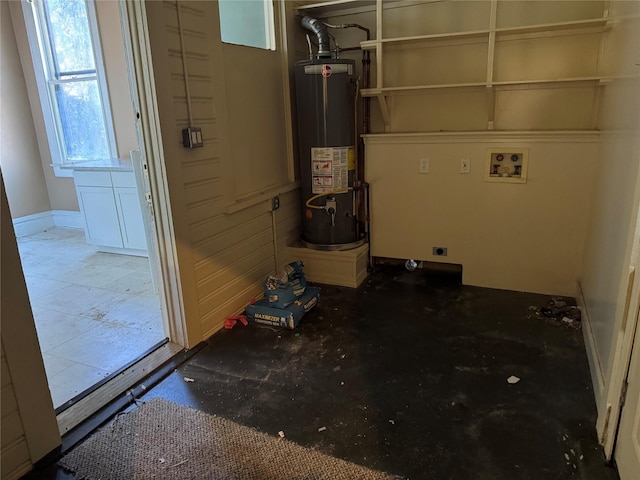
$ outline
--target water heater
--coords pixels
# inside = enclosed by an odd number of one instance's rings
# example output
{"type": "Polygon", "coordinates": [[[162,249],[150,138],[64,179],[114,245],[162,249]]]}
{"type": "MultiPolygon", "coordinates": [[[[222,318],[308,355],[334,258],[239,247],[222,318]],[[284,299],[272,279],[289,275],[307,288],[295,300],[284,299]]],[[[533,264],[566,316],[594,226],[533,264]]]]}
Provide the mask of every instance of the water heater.
{"type": "Polygon", "coordinates": [[[295,71],[297,104],[297,117],[302,205],[302,229],[303,241],[311,248],[337,250],[354,248],[365,241],[359,237],[357,225],[358,211],[356,185],[356,129],[355,106],[357,85],[354,77],[355,65],[354,60],[320,57],[296,63],[295,71]]]}

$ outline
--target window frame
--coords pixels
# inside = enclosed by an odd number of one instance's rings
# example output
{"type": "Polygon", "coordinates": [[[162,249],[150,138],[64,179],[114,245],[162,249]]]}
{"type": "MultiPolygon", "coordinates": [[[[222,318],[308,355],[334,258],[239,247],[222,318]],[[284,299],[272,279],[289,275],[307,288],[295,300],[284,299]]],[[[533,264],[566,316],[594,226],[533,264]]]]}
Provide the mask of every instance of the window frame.
{"type": "Polygon", "coordinates": [[[250,45],[250,44],[239,42],[234,42],[223,39],[223,23],[222,12],[220,9],[220,4],[218,1],[218,6],[220,34],[220,39],[223,44],[233,45],[269,51],[277,51],[276,30],[276,24],[274,0],[262,0],[265,34],[265,46],[250,45]]]}
{"type": "MultiPolygon", "coordinates": [[[[48,145],[52,161],[51,167],[57,177],[73,177],[72,169],[61,167],[82,161],[71,161],[66,156],[64,141],[64,137],[54,90],[57,84],[69,83],[64,80],[50,79],[50,67],[45,65],[45,61],[51,61],[51,56],[48,33],[44,41],[47,45],[42,47],[40,43],[38,24],[45,19],[36,17],[36,15],[44,16],[42,3],[47,0],[21,0],[30,52],[32,59],[39,99],[44,121],[48,145]]],[[[95,73],[107,138],[108,154],[111,158],[117,157],[117,152],[114,127],[110,104],[95,4],[94,0],[84,0],[86,9],[96,73],[95,73]]],[[[86,81],[80,78],[79,82],[86,81]]]]}

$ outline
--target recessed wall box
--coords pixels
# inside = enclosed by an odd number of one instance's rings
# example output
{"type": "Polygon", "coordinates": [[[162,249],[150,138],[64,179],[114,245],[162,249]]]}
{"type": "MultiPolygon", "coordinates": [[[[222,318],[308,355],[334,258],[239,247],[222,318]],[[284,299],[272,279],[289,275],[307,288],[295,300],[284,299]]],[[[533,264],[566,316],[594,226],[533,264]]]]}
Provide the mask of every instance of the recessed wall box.
{"type": "Polygon", "coordinates": [[[513,183],[526,183],[527,179],[528,162],[529,150],[525,148],[501,147],[496,148],[491,148],[487,149],[486,158],[485,181],[490,182],[513,183]]]}

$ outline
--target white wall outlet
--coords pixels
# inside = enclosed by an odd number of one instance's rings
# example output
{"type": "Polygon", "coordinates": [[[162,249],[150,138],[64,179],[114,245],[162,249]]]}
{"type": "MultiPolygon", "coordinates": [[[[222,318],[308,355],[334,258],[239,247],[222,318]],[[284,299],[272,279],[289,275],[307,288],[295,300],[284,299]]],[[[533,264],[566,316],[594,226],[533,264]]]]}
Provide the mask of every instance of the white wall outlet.
{"type": "Polygon", "coordinates": [[[460,168],[460,173],[463,174],[469,174],[470,172],[470,159],[461,159],[460,168]]]}
{"type": "Polygon", "coordinates": [[[421,160],[420,158],[419,171],[421,173],[429,173],[430,169],[430,162],[428,158],[422,158],[421,160]]]}

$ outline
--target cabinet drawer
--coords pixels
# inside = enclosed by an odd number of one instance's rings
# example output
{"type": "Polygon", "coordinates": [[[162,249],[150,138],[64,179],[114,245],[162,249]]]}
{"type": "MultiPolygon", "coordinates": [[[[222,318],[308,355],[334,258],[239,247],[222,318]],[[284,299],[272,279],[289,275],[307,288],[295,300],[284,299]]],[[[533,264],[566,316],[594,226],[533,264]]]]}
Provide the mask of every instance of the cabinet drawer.
{"type": "Polygon", "coordinates": [[[134,172],[128,172],[114,171],[116,172],[111,172],[111,176],[114,187],[131,187],[136,188],[136,182],[134,172]]]}
{"type": "Polygon", "coordinates": [[[111,177],[109,172],[105,171],[74,171],[74,181],[77,186],[90,186],[111,187],[111,177]]]}

